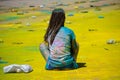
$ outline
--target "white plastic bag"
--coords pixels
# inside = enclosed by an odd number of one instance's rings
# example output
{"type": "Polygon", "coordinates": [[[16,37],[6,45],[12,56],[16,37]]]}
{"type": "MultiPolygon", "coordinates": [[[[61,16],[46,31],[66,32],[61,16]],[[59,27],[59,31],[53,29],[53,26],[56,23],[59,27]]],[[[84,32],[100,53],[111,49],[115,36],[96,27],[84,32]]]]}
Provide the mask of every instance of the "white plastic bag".
{"type": "Polygon", "coordinates": [[[32,67],[31,66],[26,64],[22,65],[14,64],[10,64],[12,65],[5,66],[3,69],[4,73],[14,73],[18,72],[16,73],[23,72],[27,73],[33,71],[32,67]]]}

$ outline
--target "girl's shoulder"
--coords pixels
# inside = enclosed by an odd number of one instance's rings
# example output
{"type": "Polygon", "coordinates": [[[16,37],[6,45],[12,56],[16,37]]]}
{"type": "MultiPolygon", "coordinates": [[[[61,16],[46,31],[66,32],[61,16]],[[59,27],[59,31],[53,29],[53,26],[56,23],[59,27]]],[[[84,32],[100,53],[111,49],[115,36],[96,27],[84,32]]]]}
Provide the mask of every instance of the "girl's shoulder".
{"type": "Polygon", "coordinates": [[[60,29],[66,32],[72,32],[74,31],[69,28],[64,26],[65,27],[63,27],[60,29]]]}

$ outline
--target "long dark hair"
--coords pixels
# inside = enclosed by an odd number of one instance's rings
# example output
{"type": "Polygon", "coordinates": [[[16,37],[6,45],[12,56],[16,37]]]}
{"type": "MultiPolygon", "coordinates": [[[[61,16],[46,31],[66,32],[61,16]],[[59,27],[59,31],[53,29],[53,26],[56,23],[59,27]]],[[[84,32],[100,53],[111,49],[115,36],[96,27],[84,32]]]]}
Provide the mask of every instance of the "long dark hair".
{"type": "Polygon", "coordinates": [[[44,41],[48,42],[48,38],[50,35],[50,44],[52,45],[53,42],[56,35],[61,27],[64,26],[65,18],[65,13],[63,9],[59,8],[58,9],[54,9],[52,12],[52,13],[48,27],[45,35],[44,36],[44,41]]]}

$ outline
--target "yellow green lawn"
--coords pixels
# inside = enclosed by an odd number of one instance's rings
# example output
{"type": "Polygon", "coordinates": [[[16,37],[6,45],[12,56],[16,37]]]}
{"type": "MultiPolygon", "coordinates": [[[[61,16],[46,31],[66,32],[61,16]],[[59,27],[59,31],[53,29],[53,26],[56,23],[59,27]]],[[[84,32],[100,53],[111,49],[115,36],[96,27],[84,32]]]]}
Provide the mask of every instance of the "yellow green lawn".
{"type": "MultiPolygon", "coordinates": [[[[42,56],[39,51],[39,44],[43,41],[43,37],[45,33],[47,26],[47,22],[49,19],[50,15],[44,14],[40,14],[36,12],[32,14],[24,14],[21,18],[11,21],[5,21],[5,23],[1,23],[0,26],[0,40],[3,40],[4,42],[0,44],[0,56],[3,60],[9,62],[4,64],[0,63],[0,80],[120,80],[120,69],[119,71],[120,65],[120,61],[119,63],[120,57],[120,22],[120,9],[116,10],[102,11],[94,11],[93,9],[89,9],[89,13],[82,13],[78,12],[74,14],[75,15],[70,17],[66,15],[66,21],[71,21],[71,24],[64,24],[71,29],[75,32],[77,41],[80,45],[80,50],[78,54],[77,61],[77,63],[81,64],[80,68],[74,70],[70,70],[54,71],[56,70],[51,71],[45,70],[45,62],[42,56]],[[32,66],[33,70],[33,72],[29,73],[14,73],[4,74],[3,71],[3,67],[8,65],[11,64],[28,64],[32,66]],[[106,44],[106,41],[110,39],[114,39],[118,42],[115,44],[106,44]],[[36,14],[37,18],[35,19],[31,19],[33,18],[29,17],[36,14]],[[22,24],[16,24],[14,23],[21,20],[22,24]],[[32,24],[30,26],[26,26],[27,21],[28,22],[32,24]],[[104,18],[98,18],[98,16],[104,16],[104,18]],[[89,31],[89,29],[94,29],[94,31],[89,31]],[[82,64],[85,64],[84,67],[82,64]]],[[[0,16],[6,16],[5,15],[9,16],[9,14],[13,15],[14,17],[15,13],[7,13],[5,14],[0,14],[0,16]]],[[[0,20],[4,20],[4,18],[2,17],[0,20]]]]}

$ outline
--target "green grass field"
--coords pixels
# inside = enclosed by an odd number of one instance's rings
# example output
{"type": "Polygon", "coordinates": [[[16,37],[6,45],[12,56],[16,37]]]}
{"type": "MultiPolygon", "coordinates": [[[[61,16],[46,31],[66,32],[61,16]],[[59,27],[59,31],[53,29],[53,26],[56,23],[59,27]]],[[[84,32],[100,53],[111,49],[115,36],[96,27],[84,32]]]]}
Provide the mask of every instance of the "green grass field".
{"type": "Polygon", "coordinates": [[[0,80],[120,80],[120,69],[119,71],[120,65],[120,61],[119,63],[120,55],[120,9],[114,9],[110,10],[111,7],[106,7],[101,10],[103,11],[96,11],[93,9],[88,9],[88,13],[81,13],[76,11],[74,12],[74,16],[69,17],[66,12],[66,21],[70,21],[72,23],[70,24],[64,24],[71,29],[75,32],[77,41],[80,45],[80,50],[77,59],[77,63],[81,64],[80,68],[73,70],[67,70],[57,71],[55,70],[51,71],[45,70],[45,64],[46,64],[42,56],[39,51],[39,44],[43,41],[43,37],[45,33],[47,26],[48,26],[47,21],[49,20],[50,16],[49,14],[39,13],[41,12],[35,12],[27,13],[23,15],[16,15],[16,13],[8,13],[0,14],[0,21],[2,21],[2,23],[0,23],[0,54],[1,60],[7,61],[7,63],[0,63],[0,80]],[[33,70],[31,73],[11,73],[7,74],[3,73],[3,67],[11,64],[28,64],[32,66],[33,70]],[[106,41],[111,39],[113,39],[117,42],[114,44],[107,44],[106,41]],[[34,15],[38,16],[34,20],[30,17],[34,15]],[[31,24],[30,26],[26,26],[27,21],[31,24]],[[99,18],[99,16],[101,16],[104,18],[99,18]]]}

